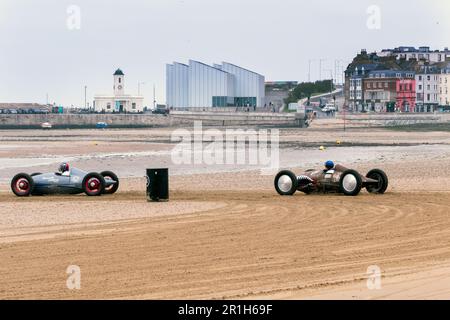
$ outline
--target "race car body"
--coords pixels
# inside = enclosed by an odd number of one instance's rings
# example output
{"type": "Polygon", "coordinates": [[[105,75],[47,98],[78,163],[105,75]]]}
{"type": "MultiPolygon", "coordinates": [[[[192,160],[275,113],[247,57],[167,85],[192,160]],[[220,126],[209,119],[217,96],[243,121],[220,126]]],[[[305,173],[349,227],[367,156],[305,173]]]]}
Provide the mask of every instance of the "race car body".
{"type": "Polygon", "coordinates": [[[274,182],[276,191],[281,195],[293,195],[297,190],[307,194],[315,192],[332,193],[341,193],[352,196],[358,195],[362,188],[366,188],[369,193],[374,193],[383,194],[386,190],[388,186],[388,180],[387,176],[382,170],[376,169],[371,170],[364,176],[354,170],[345,167],[341,165],[335,165],[333,168],[316,170],[310,169],[298,176],[291,171],[285,170],[278,173],[274,182]]]}
{"type": "Polygon", "coordinates": [[[59,172],[51,173],[35,173],[31,175],[24,173],[17,174],[11,181],[11,188],[14,194],[21,197],[32,195],[59,194],[76,194],[85,193],[90,196],[98,196],[102,194],[112,194],[116,192],[119,186],[119,179],[113,172],[105,171],[99,174],[94,172],[89,173],[73,167],[71,170],[63,173],[59,172]]]}

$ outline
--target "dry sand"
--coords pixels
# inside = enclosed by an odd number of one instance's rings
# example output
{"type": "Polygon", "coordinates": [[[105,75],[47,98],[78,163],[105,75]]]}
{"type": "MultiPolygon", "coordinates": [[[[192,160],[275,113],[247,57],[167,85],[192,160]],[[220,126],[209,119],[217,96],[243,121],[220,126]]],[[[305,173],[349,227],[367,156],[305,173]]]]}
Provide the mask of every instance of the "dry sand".
{"type": "MultiPolygon", "coordinates": [[[[372,132],[362,131],[347,132],[346,142],[391,145],[403,143],[408,145],[377,154],[367,147],[367,159],[348,158],[345,164],[364,172],[373,167],[381,167],[389,174],[391,185],[386,195],[378,196],[362,192],[361,196],[321,195],[280,197],[273,190],[273,177],[260,175],[259,171],[216,173],[214,168],[201,174],[178,174],[171,177],[171,200],[166,203],[147,203],[143,192],[145,181],[138,177],[124,177],[118,194],[94,199],[84,196],[33,197],[24,199],[14,197],[8,190],[7,178],[14,168],[0,170],[0,256],[0,298],[60,298],[65,299],[88,298],[159,298],[319,299],[450,298],[450,180],[448,176],[450,153],[450,134],[444,132],[398,133],[377,129],[372,132]],[[367,268],[372,265],[378,265],[382,270],[381,290],[369,290],[366,285],[367,268]],[[68,265],[78,265],[81,269],[81,290],[69,290],[66,286],[68,265]]],[[[71,133],[80,151],[68,151],[65,141],[48,141],[45,149],[29,148],[49,138],[47,133],[36,131],[31,142],[23,132],[3,131],[0,140],[0,160],[13,157],[68,156],[85,155],[90,152],[120,152],[148,150],[148,145],[160,140],[154,150],[168,150],[167,138],[171,131],[159,129],[154,131],[130,130],[118,137],[116,131],[105,131],[94,137],[89,130],[65,131],[60,136],[71,133]]],[[[291,130],[282,131],[282,142],[304,143],[294,156],[309,152],[314,163],[320,157],[326,158],[335,151],[329,149],[321,154],[305,143],[332,142],[342,132],[291,130]]],[[[344,145],[341,154],[350,153],[357,149],[344,145]]],[[[111,166],[122,166],[128,163],[112,159],[111,166]]],[[[308,168],[298,165],[296,171],[308,168]]]]}

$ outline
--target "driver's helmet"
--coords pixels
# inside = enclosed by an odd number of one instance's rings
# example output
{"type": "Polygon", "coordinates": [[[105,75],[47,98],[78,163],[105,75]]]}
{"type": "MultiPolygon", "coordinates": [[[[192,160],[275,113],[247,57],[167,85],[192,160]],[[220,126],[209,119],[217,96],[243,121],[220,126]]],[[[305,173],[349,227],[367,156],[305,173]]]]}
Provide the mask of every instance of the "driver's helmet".
{"type": "Polygon", "coordinates": [[[59,167],[59,172],[63,173],[69,171],[70,168],[68,163],[61,163],[59,167]]]}
{"type": "Polygon", "coordinates": [[[329,160],[325,162],[325,168],[329,170],[333,169],[335,165],[333,161],[329,160]]]}

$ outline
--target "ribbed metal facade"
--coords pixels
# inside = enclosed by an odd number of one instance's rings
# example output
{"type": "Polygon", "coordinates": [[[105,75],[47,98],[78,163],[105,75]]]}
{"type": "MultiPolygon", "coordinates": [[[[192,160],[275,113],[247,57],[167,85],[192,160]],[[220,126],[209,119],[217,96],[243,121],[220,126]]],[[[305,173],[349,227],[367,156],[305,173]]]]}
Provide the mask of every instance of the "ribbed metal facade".
{"type": "Polygon", "coordinates": [[[189,104],[188,86],[189,80],[189,66],[179,63],[175,63],[172,65],[167,65],[166,72],[166,88],[171,88],[166,93],[166,101],[167,105],[174,106],[180,106],[189,104]]]}
{"type": "Polygon", "coordinates": [[[248,104],[253,107],[256,104],[257,107],[261,107],[264,105],[265,89],[264,85],[265,81],[264,76],[229,63],[223,62],[221,68],[221,70],[225,71],[233,75],[235,80],[235,96],[237,100],[239,106],[244,106],[248,104]],[[254,100],[256,97],[256,103],[254,100]]]}
{"type": "Polygon", "coordinates": [[[204,107],[253,106],[260,107],[264,105],[264,76],[229,63],[217,64],[210,66],[194,60],[190,60],[188,65],[177,63],[167,65],[166,70],[166,103],[168,107],[175,107],[179,108],[188,107],[204,107]]]}

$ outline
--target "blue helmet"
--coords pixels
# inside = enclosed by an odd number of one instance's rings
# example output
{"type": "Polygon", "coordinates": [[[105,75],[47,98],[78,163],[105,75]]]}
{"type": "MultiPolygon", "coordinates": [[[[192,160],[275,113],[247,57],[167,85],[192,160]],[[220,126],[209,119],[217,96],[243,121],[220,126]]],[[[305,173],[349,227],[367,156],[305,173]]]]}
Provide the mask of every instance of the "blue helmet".
{"type": "Polygon", "coordinates": [[[333,161],[329,160],[325,162],[325,166],[328,170],[333,169],[335,165],[333,161]]]}

